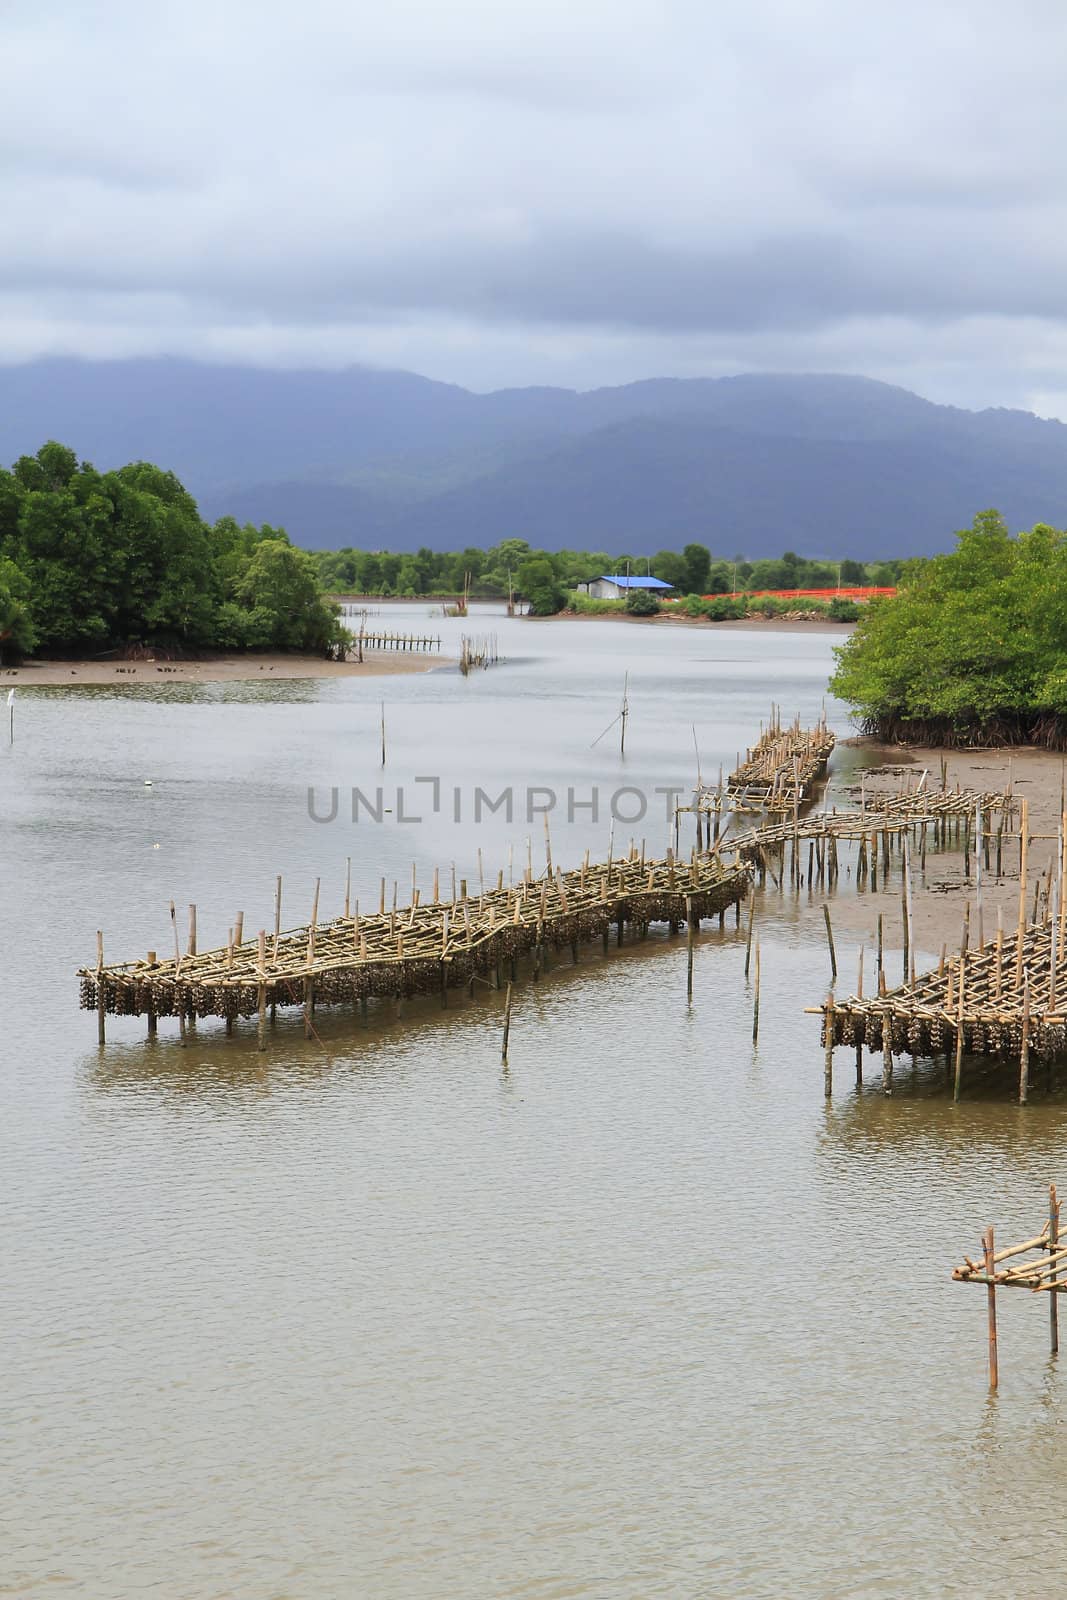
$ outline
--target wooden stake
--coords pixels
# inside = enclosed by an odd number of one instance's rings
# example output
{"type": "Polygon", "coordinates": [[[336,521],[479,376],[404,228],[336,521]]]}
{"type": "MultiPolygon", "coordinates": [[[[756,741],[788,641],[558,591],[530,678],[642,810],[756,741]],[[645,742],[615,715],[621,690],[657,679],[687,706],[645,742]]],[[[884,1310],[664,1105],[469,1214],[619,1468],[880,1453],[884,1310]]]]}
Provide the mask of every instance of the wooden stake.
{"type": "Polygon", "coordinates": [[[687,929],[687,1001],[692,1004],[693,988],[694,944],[695,936],[693,905],[691,896],[686,896],[685,902],[687,929]]]}
{"type": "Polygon", "coordinates": [[[103,938],[102,931],[97,931],[97,984],[98,1006],[98,1041],[101,1046],[106,1042],[105,1021],[105,997],[102,977],[103,961],[103,938]]]}
{"type": "Polygon", "coordinates": [[[258,1051],[262,1053],[266,1050],[266,931],[261,929],[258,936],[258,958],[260,978],[258,985],[258,1011],[257,1044],[258,1051]]]}
{"type": "MultiPolygon", "coordinates": [[[[151,1038],[157,1036],[157,1016],[154,1009],[150,1004],[147,1015],[147,1026],[148,1036],[151,1038]]],[[[150,967],[154,967],[157,960],[157,954],[154,950],[147,953],[147,959],[150,967]]]]}
{"type": "Polygon", "coordinates": [[[381,734],[381,766],[384,768],[386,764],[386,730],[384,704],[382,699],[380,708],[381,734]]]}
{"type": "Polygon", "coordinates": [[[759,1009],[760,999],[760,944],[757,940],[755,950],[754,996],[752,1042],[754,1046],[758,1043],[759,1009]]]}
{"type": "Polygon", "coordinates": [[[508,1056],[508,1047],[511,1021],[512,999],[512,983],[508,982],[506,990],[504,1024],[501,1059],[503,1064],[507,1066],[508,1056]]]}
{"type": "Polygon", "coordinates": [[[197,953],[197,909],[195,904],[189,904],[188,954],[194,957],[197,953]]]}
{"type": "Polygon", "coordinates": [[[832,1064],[834,1044],[834,999],[832,989],[828,995],[824,1018],[825,1040],[824,1084],[824,1095],[827,1100],[832,1099],[832,1064]]]}
{"type": "Polygon", "coordinates": [[[1028,1097],[1029,1042],[1030,1024],[1030,990],[1029,971],[1024,972],[1023,989],[1019,1091],[1019,1104],[1026,1105],[1028,1097]]]}
{"type": "MultiPolygon", "coordinates": [[[[1058,1248],[1059,1240],[1059,1206],[1055,1184],[1051,1184],[1049,1192],[1049,1253],[1054,1254],[1058,1248]]],[[[1050,1311],[1050,1352],[1054,1355],[1058,1354],[1058,1291],[1054,1289],[1049,1293],[1050,1311]]],[[[1055,1270],[1049,1276],[1054,1283],[1057,1279],[1058,1274],[1055,1270]]]]}
{"type": "Polygon", "coordinates": [[[828,905],[824,903],[823,912],[831,962],[832,978],[836,981],[838,975],[835,948],[828,905]]]}
{"type": "Polygon", "coordinates": [[[964,1043],[965,965],[965,957],[960,958],[957,1012],[954,1087],[954,1101],[959,1102],[961,1095],[962,1071],[962,1063],[964,1043]]]}
{"type": "Polygon", "coordinates": [[[754,885],[749,894],[749,911],[744,974],[746,980],[749,978],[753,936],[755,891],[754,885]]]}
{"type": "Polygon", "coordinates": [[[987,1289],[989,1382],[991,1390],[995,1391],[999,1386],[997,1339],[996,1302],[994,1247],[994,1229],[990,1225],[983,1239],[985,1273],[988,1280],[987,1289]]]}

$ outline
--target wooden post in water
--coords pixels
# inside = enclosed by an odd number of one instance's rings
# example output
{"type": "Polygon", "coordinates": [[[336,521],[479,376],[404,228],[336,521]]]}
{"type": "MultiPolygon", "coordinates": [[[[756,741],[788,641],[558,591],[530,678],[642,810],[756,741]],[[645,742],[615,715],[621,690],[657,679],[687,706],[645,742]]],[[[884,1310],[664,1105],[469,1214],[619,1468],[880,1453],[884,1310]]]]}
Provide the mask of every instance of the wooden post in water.
{"type": "MultiPolygon", "coordinates": [[[[147,1016],[147,1029],[149,1039],[157,1036],[157,1015],[154,1006],[150,1000],[147,1016]]],[[[148,963],[151,967],[155,966],[157,959],[157,953],[150,950],[147,954],[148,963]]]]}
{"type": "Polygon", "coordinates": [[[1023,988],[1019,1089],[1019,1104],[1026,1105],[1028,1098],[1029,1056],[1030,1010],[1030,990],[1029,969],[1024,973],[1023,988]]]}
{"type": "Polygon", "coordinates": [[[105,996],[102,976],[103,964],[103,938],[102,931],[98,930],[97,935],[97,991],[98,1013],[98,1043],[102,1046],[106,1041],[105,1018],[105,996]]]}
{"type": "Polygon", "coordinates": [[[685,901],[687,929],[687,1001],[692,1004],[693,988],[694,944],[695,938],[693,905],[691,896],[686,896],[685,901]]]}
{"type": "Polygon", "coordinates": [[[964,1043],[965,966],[965,956],[961,955],[959,975],[955,1053],[954,1101],[959,1102],[961,1095],[962,1071],[962,1063],[964,1043]]]}
{"type": "Polygon", "coordinates": [[[835,982],[838,974],[835,948],[828,905],[824,903],[823,912],[830,956],[832,977],[835,982]]]}
{"type": "Polygon", "coordinates": [[[626,727],[628,716],[628,670],[624,677],[624,687],[621,711],[621,726],[620,755],[625,756],[625,747],[626,727]]]}
{"type": "Polygon", "coordinates": [[[755,884],[750,888],[748,924],[744,973],[746,981],[749,977],[752,950],[754,919],[755,884]]]}
{"type": "Polygon", "coordinates": [[[891,1096],[893,1091],[893,1068],[891,1022],[891,1013],[888,1008],[883,1014],[882,1042],[883,1046],[883,1093],[887,1096],[891,1096]]]}
{"type": "MultiPolygon", "coordinates": [[[[172,900],[169,907],[174,940],[175,954],[175,980],[179,976],[181,964],[181,956],[177,929],[175,904],[172,900]]],[[[184,1006],[178,1001],[177,1006],[180,1036],[180,1042],[183,1048],[186,1043],[186,1023],[184,1006]]]]}
{"type": "Polygon", "coordinates": [[[197,955],[197,909],[195,904],[189,904],[188,953],[191,957],[197,955]]]}
{"type": "MultiPolygon", "coordinates": [[[[1059,1206],[1055,1184],[1051,1184],[1049,1192],[1049,1254],[1054,1254],[1058,1248],[1059,1240],[1059,1206]]],[[[1054,1288],[1049,1291],[1050,1313],[1050,1353],[1054,1355],[1058,1354],[1058,1291],[1054,1288]]],[[[1058,1274],[1055,1268],[1049,1276],[1054,1283],[1058,1279],[1058,1274]]]]}
{"type": "Polygon", "coordinates": [[[258,937],[258,967],[259,971],[257,1044],[258,1052],[266,1051],[266,984],[265,980],[266,968],[266,930],[260,930],[258,937]]]}
{"type": "Polygon", "coordinates": [[[759,1012],[760,1000],[760,944],[757,940],[755,950],[754,994],[752,1040],[754,1047],[758,1042],[759,1012]]]}
{"type": "Polygon", "coordinates": [[[833,990],[829,994],[824,1014],[825,1046],[824,1079],[824,1095],[827,1100],[832,1099],[832,1064],[833,1056],[835,1019],[833,990]]]}
{"type": "Polygon", "coordinates": [[[988,1350],[989,1362],[989,1388],[994,1391],[998,1388],[998,1363],[996,1306],[994,1233],[994,1229],[990,1225],[983,1238],[984,1262],[987,1281],[988,1350]]]}
{"type": "Polygon", "coordinates": [[[380,722],[381,744],[381,766],[384,768],[386,764],[386,730],[384,704],[383,699],[380,704],[380,722]]]}
{"type": "Polygon", "coordinates": [[[501,1059],[505,1067],[508,1061],[508,1047],[511,1021],[512,999],[512,983],[508,982],[506,990],[504,1023],[501,1059]]]}

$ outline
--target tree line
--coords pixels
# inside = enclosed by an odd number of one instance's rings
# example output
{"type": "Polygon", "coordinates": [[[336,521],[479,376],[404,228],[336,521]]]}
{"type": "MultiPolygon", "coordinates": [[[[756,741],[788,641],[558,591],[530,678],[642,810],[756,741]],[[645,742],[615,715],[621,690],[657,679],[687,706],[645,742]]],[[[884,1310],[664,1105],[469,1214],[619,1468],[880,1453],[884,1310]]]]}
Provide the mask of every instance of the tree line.
{"type": "Polygon", "coordinates": [[[315,559],[292,545],[283,529],[238,524],[226,516],[209,526],[201,519],[195,502],[173,473],[143,462],[102,474],[60,443],[49,442],[34,456],[21,456],[10,471],[0,469],[0,658],[16,658],[36,650],[60,653],[100,653],[141,644],[184,650],[239,650],[327,651],[343,637],[334,606],[324,598],[315,559]]]}
{"type": "Polygon", "coordinates": [[[691,598],[690,614],[703,615],[696,597],[772,588],[895,583],[899,563],[817,562],[789,552],[776,560],[717,559],[699,542],[650,557],[570,550],[547,552],[511,537],[486,550],[475,547],[444,553],[423,549],[410,554],[344,549],[313,554],[294,547],[283,528],[239,524],[229,516],[208,525],[200,516],[196,502],[173,473],[143,461],[104,473],[53,440],[0,473],[0,660],[34,652],[101,654],[141,646],[178,652],[213,650],[332,651],[346,639],[329,593],[356,593],[389,597],[448,595],[467,590],[476,597],[499,598],[514,592],[537,615],[560,611],[580,584],[613,571],[657,576],[691,598]]]}
{"type": "Polygon", "coordinates": [[[1067,533],[1042,523],[1013,538],[998,512],[986,511],[956,537],[956,548],[950,554],[905,563],[898,597],[866,606],[854,633],[837,652],[838,666],[830,688],[856,708],[864,730],[888,740],[950,744],[1032,742],[1063,747],[1067,742],[1067,533]]]}
{"type": "Polygon", "coordinates": [[[568,593],[594,578],[611,573],[658,577],[685,595],[722,595],[766,589],[815,588],[862,585],[887,586],[895,584],[902,563],[895,561],[868,563],[851,560],[836,563],[806,559],[790,551],[776,559],[716,558],[704,544],[690,543],[680,552],[662,550],[652,557],[571,550],[553,551],[534,550],[524,539],[506,539],[487,550],[471,546],[459,552],[441,553],[425,548],[409,554],[362,551],[351,547],[316,553],[323,585],[332,592],[391,597],[457,594],[467,586],[475,597],[502,598],[513,589],[525,599],[561,610],[568,593]]]}

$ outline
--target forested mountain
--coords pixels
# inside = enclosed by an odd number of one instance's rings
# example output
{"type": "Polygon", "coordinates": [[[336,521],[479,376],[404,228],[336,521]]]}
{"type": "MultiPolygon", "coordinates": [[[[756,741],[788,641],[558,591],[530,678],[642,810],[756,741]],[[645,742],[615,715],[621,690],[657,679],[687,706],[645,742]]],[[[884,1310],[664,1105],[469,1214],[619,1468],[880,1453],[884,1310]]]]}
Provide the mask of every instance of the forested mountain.
{"type": "Polygon", "coordinates": [[[200,502],[204,514],[284,526],[296,542],[311,547],[461,548],[517,537],[548,548],[653,549],[697,539],[720,554],[769,555],[787,547],[830,558],[920,554],[949,546],[952,531],[995,504],[1013,527],[1067,520],[1067,427],[1015,411],[974,412],[932,404],[900,388],[862,378],[794,375],[650,381],[582,393],[554,388],[514,389],[483,395],[409,374],[353,368],[342,371],[278,371],[154,359],[106,363],[62,359],[0,369],[0,459],[11,460],[56,437],[103,471],[137,459],[166,462],[200,502]]]}

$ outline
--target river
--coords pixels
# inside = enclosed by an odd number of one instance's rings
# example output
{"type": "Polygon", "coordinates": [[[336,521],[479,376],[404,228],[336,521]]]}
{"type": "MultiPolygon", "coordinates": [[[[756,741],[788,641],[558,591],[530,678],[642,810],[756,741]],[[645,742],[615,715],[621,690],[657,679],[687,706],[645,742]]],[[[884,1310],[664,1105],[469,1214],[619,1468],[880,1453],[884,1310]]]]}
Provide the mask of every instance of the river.
{"type": "MultiPolygon", "coordinates": [[[[275,873],[284,874],[285,923],[305,922],[319,876],[322,917],[341,911],[348,856],[355,895],[375,906],[380,874],[428,894],[433,870],[486,879],[544,861],[543,790],[552,791],[551,850],[562,866],[607,853],[612,796],[618,812],[615,849],[635,835],[660,854],[668,836],[663,786],[691,784],[697,756],[707,777],[752,739],[772,700],[810,720],[824,703],[833,635],[512,620],[483,613],[466,624],[435,618],[448,650],[463,632],[496,631],[505,661],[474,675],[19,692],[14,746],[1,752],[4,1043],[0,1067],[3,1410],[0,1594],[180,1600],[465,1600],[751,1596],[1046,1596],[1058,1587],[1063,1398],[1042,1300],[1001,1294],[1001,1391],[985,1390],[985,1295],[948,1277],[990,1220],[1004,1241],[1036,1232],[1049,1179],[1060,1179],[1067,1100],[1058,1090],[1020,1110],[1003,1080],[982,1076],[954,1106],[938,1072],[900,1066],[894,1099],[842,1067],[826,1104],[817,1019],[802,1013],[826,994],[827,954],[820,911],[767,891],[758,910],[763,979],[759,1045],[753,1048],[742,929],[703,931],[687,1006],[684,937],[558,958],[542,982],[517,989],[508,1070],[500,1066],[501,997],[493,991],[359,1017],[320,1009],[310,1042],[294,1012],[256,1053],[253,1027],[200,1024],[183,1050],[170,1022],[148,1043],[141,1021],[109,1019],[106,1047],[77,1003],[76,967],[94,962],[98,927],[110,960],[173,948],[168,902],[197,903],[200,948],[223,941],[241,909],[247,936],[272,925],[275,873]],[[629,672],[626,756],[615,721],[629,672]]],[[[424,606],[388,612],[400,628],[428,620],[424,606]]],[[[839,746],[834,769],[844,776],[863,758],[839,746]]],[[[838,938],[843,973],[855,971],[856,946],[838,938]]]]}

